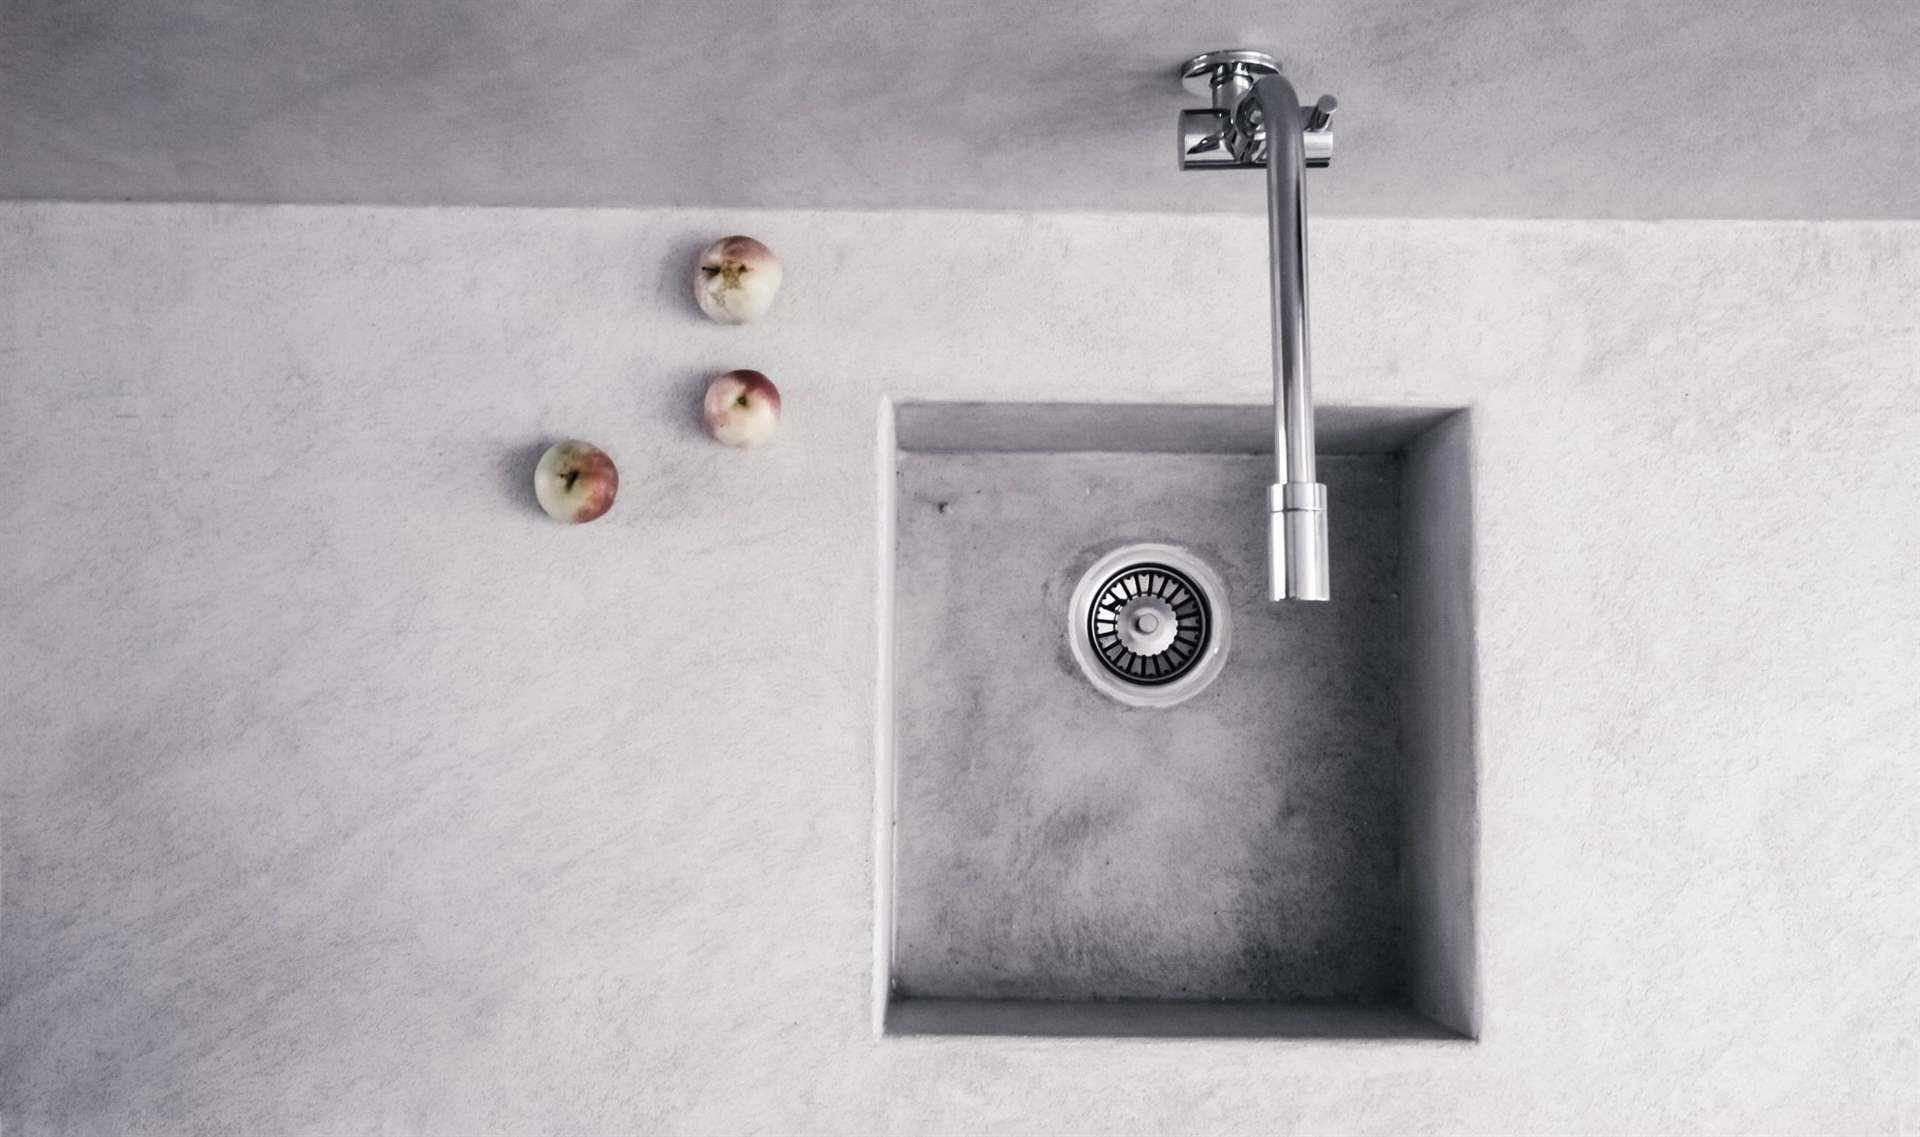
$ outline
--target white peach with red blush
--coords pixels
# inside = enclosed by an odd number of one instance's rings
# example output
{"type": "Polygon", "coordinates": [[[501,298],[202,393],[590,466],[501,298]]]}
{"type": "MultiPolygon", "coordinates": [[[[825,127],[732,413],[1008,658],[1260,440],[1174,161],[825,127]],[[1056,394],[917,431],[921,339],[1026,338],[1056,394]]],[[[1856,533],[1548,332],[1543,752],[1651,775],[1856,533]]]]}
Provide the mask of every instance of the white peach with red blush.
{"type": "Polygon", "coordinates": [[[709,383],[703,402],[703,417],[707,430],[716,441],[737,448],[749,448],[765,442],[775,431],[781,414],[781,395],[774,383],[762,372],[740,368],[717,376],[709,383]]]}
{"type": "Polygon", "coordinates": [[[574,524],[589,522],[603,516],[612,507],[619,484],[618,472],[610,456],[592,444],[577,440],[567,440],[551,446],[538,461],[533,477],[536,499],[547,514],[558,521],[574,524]]]}
{"type": "Polygon", "coordinates": [[[720,323],[739,324],[754,322],[766,314],[780,286],[783,274],[781,263],[770,248],[754,238],[736,235],[715,242],[703,251],[695,272],[694,291],[697,304],[707,316],[720,323]]]}

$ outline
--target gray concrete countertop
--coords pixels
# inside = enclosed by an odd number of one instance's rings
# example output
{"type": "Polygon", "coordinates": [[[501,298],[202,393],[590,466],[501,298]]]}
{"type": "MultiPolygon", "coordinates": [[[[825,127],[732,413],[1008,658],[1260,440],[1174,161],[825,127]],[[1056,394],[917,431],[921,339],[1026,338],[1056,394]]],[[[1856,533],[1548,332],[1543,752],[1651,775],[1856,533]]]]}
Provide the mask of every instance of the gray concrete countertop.
{"type": "Polygon", "coordinates": [[[1264,240],[1258,218],[6,205],[0,208],[0,527],[0,720],[5,816],[0,1120],[9,1132],[978,1132],[1889,1131],[1920,1126],[1915,986],[1920,607],[1920,224],[1326,221],[1313,230],[1316,388],[1325,402],[1473,406],[1480,733],[1480,1042],[1472,1044],[879,1038],[873,1019],[875,595],[884,398],[1253,402],[1265,396],[1264,240]],[[766,324],[722,329],[698,317],[684,275],[701,242],[742,230],[785,255],[788,285],[766,324]],[[542,444],[576,434],[619,460],[624,488],[607,519],[566,530],[536,512],[526,482],[542,444]],[[781,436],[764,452],[730,453],[701,436],[693,406],[708,373],[741,365],[768,371],[787,395],[781,436]]]}

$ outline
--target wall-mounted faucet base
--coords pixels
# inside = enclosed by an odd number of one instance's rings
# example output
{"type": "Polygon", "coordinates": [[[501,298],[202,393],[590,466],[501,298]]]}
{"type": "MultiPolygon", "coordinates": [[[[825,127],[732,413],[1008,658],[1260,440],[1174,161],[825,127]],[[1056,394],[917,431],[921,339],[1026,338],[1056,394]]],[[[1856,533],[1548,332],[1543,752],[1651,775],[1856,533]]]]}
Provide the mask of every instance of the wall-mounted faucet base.
{"type": "MultiPolygon", "coordinates": [[[[1237,49],[1204,53],[1188,60],[1179,67],[1183,87],[1190,95],[1210,101],[1209,108],[1181,111],[1177,135],[1179,164],[1182,169],[1258,169],[1266,164],[1266,130],[1260,101],[1248,97],[1258,79],[1281,73],[1277,59],[1265,52],[1237,49]]],[[[1325,167],[1331,164],[1333,142],[1330,118],[1338,103],[1332,96],[1322,96],[1306,113],[1302,134],[1304,164],[1311,169],[1325,167]]]]}

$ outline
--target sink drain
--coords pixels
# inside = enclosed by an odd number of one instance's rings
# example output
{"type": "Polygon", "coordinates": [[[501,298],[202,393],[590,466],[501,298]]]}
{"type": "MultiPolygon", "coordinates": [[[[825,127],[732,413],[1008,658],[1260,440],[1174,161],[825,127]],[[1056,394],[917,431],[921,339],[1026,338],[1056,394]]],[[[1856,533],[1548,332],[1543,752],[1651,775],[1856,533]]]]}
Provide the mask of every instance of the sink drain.
{"type": "Polygon", "coordinates": [[[1175,681],[1200,659],[1211,638],[1212,624],[1207,599],[1192,580],[1170,566],[1158,563],[1129,564],[1111,575],[1096,591],[1088,612],[1087,632],[1098,658],[1108,671],[1124,680],[1146,686],[1175,681]]]}
{"type": "Polygon", "coordinates": [[[1075,591],[1070,614],[1069,635],[1076,660],[1095,686],[1114,698],[1135,706],[1168,706],[1194,696],[1216,676],[1224,662],[1227,643],[1227,614],[1222,583],[1209,567],[1185,550],[1171,545],[1139,544],[1112,551],[1087,570],[1075,591]]]}

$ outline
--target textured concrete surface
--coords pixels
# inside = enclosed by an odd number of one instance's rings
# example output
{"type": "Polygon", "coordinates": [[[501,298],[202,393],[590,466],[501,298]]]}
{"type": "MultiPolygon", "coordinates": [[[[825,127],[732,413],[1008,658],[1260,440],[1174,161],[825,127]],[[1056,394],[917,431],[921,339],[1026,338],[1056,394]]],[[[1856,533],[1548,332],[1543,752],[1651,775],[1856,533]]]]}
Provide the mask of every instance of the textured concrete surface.
{"type": "Polygon", "coordinates": [[[1331,549],[1340,604],[1274,606],[1263,602],[1270,456],[1152,454],[904,455],[899,459],[896,667],[896,980],[901,997],[1401,1002],[1405,995],[1399,887],[1401,631],[1396,599],[1400,536],[1397,462],[1390,456],[1328,458],[1320,470],[1341,523],[1331,549]],[[1202,693],[1175,708],[1127,708],[1091,686],[1072,657],[1063,634],[1073,591],[1086,567],[1115,545],[1160,541],[1191,549],[1220,574],[1232,637],[1226,668],[1202,693]]]}
{"type": "Polygon", "coordinates": [[[1246,46],[1276,51],[1308,99],[1328,90],[1340,98],[1338,165],[1311,180],[1316,213],[1381,216],[1919,218],[1920,20],[1909,0],[1615,0],[1579,4],[1502,0],[1300,0],[1219,0],[1195,6],[1124,0],[1069,3],[738,0],[725,4],[607,0],[415,0],[402,4],[226,0],[10,0],[0,8],[0,197],[621,206],[904,207],[1258,212],[1259,176],[1183,176],[1174,167],[1175,65],[1201,50],[1246,46]]]}
{"type": "Polygon", "coordinates": [[[1472,404],[1481,774],[1482,1037],[1478,1045],[879,1038],[871,1016],[880,397],[1255,402],[1265,396],[1264,236],[1254,218],[7,206],[0,219],[0,751],[5,828],[0,1104],[8,1132],[235,1131],[1003,1132],[1896,1131],[1920,1126],[1915,1073],[1920,593],[1911,580],[1920,537],[1920,225],[1325,222],[1314,229],[1316,392],[1328,403],[1472,404]],[[735,330],[703,323],[686,296],[684,268],[703,239],[744,229],[786,254],[789,281],[771,323],[735,330]],[[595,439],[622,463],[622,498],[602,522],[562,530],[534,511],[526,483],[535,447],[567,433],[595,439]],[[691,408],[708,370],[765,368],[788,393],[782,437],[762,453],[724,452],[699,436],[691,408]]]}

